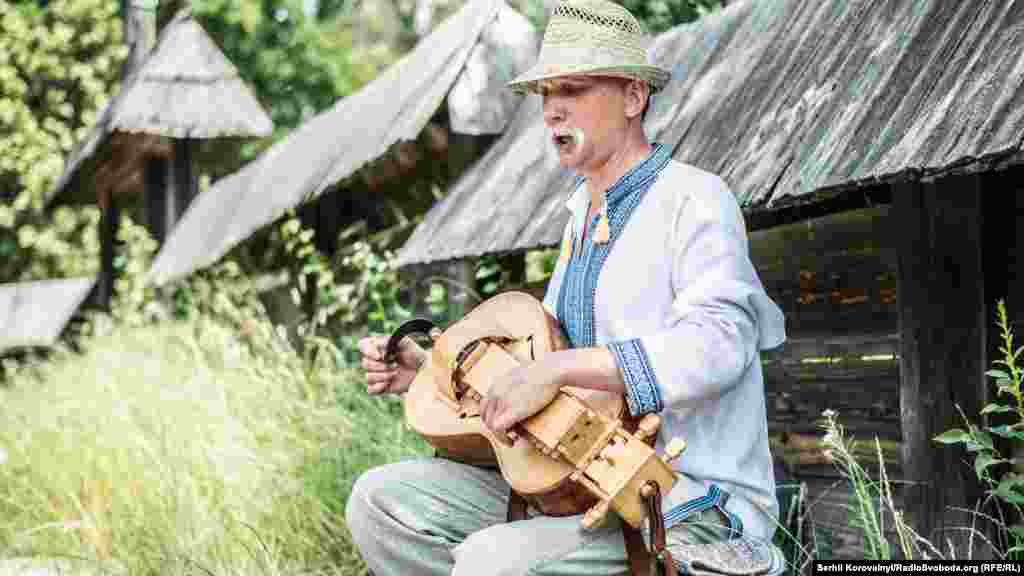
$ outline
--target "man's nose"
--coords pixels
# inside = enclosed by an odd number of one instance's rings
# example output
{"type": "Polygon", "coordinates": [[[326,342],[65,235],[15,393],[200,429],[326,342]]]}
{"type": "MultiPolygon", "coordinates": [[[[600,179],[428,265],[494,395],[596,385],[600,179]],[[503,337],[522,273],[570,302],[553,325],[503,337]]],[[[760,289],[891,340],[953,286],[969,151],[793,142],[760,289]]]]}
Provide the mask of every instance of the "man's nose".
{"type": "Polygon", "coordinates": [[[545,123],[549,125],[554,125],[565,120],[566,117],[565,108],[563,104],[559,102],[557,98],[545,97],[543,101],[543,115],[545,123]]]}

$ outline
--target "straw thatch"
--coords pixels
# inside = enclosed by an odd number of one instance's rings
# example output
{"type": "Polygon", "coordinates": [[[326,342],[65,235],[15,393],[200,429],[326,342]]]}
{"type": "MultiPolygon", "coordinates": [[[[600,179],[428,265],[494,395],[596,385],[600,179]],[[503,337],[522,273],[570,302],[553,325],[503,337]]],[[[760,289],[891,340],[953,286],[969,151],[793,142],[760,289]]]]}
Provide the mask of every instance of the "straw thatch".
{"type": "MultiPolygon", "coordinates": [[[[241,170],[215,183],[208,192],[195,199],[156,257],[148,277],[158,285],[182,277],[212,263],[259,228],[280,218],[285,212],[349,178],[361,168],[388,153],[397,143],[414,141],[443,102],[455,83],[464,76],[471,53],[492,53],[504,59],[500,82],[507,82],[535,56],[535,42],[524,59],[514,47],[481,51],[478,44],[489,41],[484,29],[491,25],[526,27],[525,20],[499,0],[471,0],[418,44],[415,49],[361,90],[339,101],[335,106],[309,120],[241,170]]],[[[484,118],[472,126],[494,125],[493,119],[484,118]]]]}
{"type": "MultiPolygon", "coordinates": [[[[1007,0],[956,2],[942,0],[742,0],[694,24],[678,27],[656,38],[651,50],[652,60],[673,70],[671,83],[655,99],[646,124],[649,136],[672,147],[676,159],[718,173],[729,183],[748,214],[765,212],[900,179],[925,177],[951,170],[982,170],[998,163],[1019,163],[1024,129],[1024,33],[1024,5],[1007,0]]],[[[568,214],[563,205],[572,179],[556,164],[534,96],[507,132],[428,214],[398,255],[400,266],[556,245],[568,214]]]]}
{"type": "Polygon", "coordinates": [[[87,277],[73,279],[50,280],[9,284],[0,284],[0,353],[19,348],[52,346],[56,341],[72,316],[90,292],[95,281],[87,277]]]}
{"type": "MultiPolygon", "coordinates": [[[[67,201],[92,202],[96,199],[88,194],[76,194],[74,199],[59,198],[78,176],[82,168],[117,131],[127,134],[199,139],[230,137],[261,137],[270,135],[274,127],[271,120],[253,93],[244,83],[235,67],[220,50],[187,9],[182,10],[162,31],[156,45],[137,70],[126,79],[120,92],[107,103],[99,115],[99,120],[81,146],[73,151],[66,163],[64,172],[48,198],[67,201]]],[[[140,142],[152,142],[150,137],[123,148],[141,148],[140,142]]],[[[128,164],[134,158],[122,157],[110,160],[128,164]]]]}

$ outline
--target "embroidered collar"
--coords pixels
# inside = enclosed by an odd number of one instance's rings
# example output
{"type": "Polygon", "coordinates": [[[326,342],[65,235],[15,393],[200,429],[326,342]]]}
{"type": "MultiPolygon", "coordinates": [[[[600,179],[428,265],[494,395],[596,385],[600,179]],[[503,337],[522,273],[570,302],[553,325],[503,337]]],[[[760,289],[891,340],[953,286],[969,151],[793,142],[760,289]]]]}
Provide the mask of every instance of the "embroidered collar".
{"type": "MultiPolygon", "coordinates": [[[[648,157],[632,168],[625,174],[610,188],[604,192],[605,200],[608,206],[609,218],[622,205],[624,201],[637,192],[644,189],[649,179],[657,175],[671,158],[670,150],[661,143],[653,143],[652,150],[648,157]]],[[[584,185],[586,179],[582,177],[577,177],[574,188],[565,205],[573,214],[578,216],[588,208],[589,196],[584,185]]]]}

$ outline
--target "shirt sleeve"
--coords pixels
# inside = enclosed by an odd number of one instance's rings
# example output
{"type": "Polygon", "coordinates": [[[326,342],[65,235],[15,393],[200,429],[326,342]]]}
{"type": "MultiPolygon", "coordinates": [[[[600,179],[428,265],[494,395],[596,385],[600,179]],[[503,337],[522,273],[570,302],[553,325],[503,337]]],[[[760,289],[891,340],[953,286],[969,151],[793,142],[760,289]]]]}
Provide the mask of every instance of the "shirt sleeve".
{"type": "Polygon", "coordinates": [[[784,340],[783,314],[766,294],[749,259],[746,233],[741,212],[732,193],[719,178],[714,177],[707,189],[691,194],[674,217],[670,246],[673,251],[671,277],[673,292],[673,318],[666,329],[639,337],[607,344],[625,381],[627,405],[634,417],[680,404],[697,402],[723,393],[737,384],[751,363],[758,358],[759,349],[776,347],[784,340]]]}

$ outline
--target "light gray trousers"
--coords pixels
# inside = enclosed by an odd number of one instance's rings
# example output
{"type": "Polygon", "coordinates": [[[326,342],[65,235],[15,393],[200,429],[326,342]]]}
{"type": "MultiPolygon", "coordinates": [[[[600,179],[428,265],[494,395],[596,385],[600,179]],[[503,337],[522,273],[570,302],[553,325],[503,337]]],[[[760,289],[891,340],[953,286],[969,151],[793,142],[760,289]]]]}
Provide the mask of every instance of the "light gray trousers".
{"type": "MultiPolygon", "coordinates": [[[[353,540],[374,576],[627,576],[629,569],[620,518],[611,512],[604,526],[591,531],[581,529],[581,516],[559,517],[538,516],[512,523],[506,522],[509,486],[499,472],[436,458],[425,458],[406,461],[375,468],[362,475],[355,483],[346,508],[346,521],[353,540]]],[[[703,527],[692,535],[692,541],[706,541],[708,535],[726,535],[717,513],[710,509],[686,523],[687,528],[703,527]],[[712,520],[717,527],[709,531],[706,527],[712,520]]],[[[671,541],[691,538],[673,527],[671,541]]]]}

